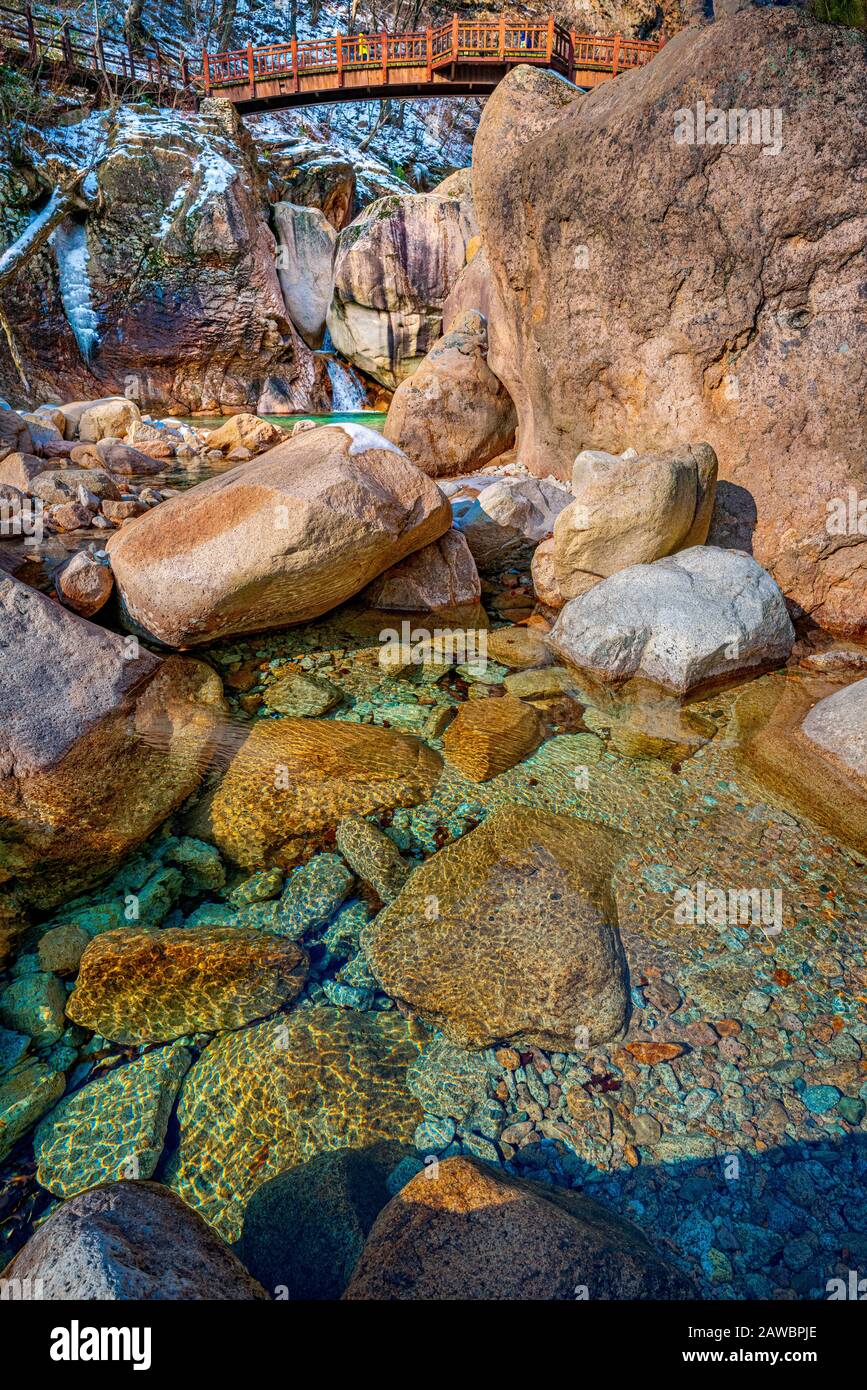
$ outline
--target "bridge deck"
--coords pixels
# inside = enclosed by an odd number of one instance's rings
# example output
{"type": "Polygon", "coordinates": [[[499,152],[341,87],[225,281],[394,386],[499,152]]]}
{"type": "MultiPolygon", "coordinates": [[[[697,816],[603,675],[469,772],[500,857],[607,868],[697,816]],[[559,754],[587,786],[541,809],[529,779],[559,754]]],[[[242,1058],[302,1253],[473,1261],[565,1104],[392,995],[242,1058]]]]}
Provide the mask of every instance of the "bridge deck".
{"type": "Polygon", "coordinates": [[[142,47],[37,13],[28,4],[15,8],[0,3],[0,60],[25,68],[40,69],[113,94],[131,90],[149,93],[161,101],[190,100],[212,94],[232,101],[241,112],[384,97],[425,97],[489,93],[512,67],[524,63],[546,67],[586,88],[650,61],[661,44],[619,36],[578,35],[559,26],[553,19],[529,22],[505,18],[490,22],[467,22],[454,15],[450,22],[418,32],[344,35],[256,47],[215,54],[205,52],[197,59],[159,44],[142,47]]]}

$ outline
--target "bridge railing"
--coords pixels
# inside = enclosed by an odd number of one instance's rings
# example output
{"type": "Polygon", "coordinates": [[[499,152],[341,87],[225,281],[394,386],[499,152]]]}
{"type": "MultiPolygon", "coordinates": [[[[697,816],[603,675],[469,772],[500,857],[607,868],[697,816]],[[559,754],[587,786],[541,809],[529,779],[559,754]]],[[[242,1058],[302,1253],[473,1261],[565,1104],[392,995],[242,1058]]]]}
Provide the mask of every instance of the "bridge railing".
{"type": "Polygon", "coordinates": [[[191,78],[186,57],[170,44],[146,44],[134,46],[127,40],[85,25],[61,20],[38,11],[29,5],[14,7],[0,4],[0,47],[11,55],[24,60],[33,67],[43,64],[72,72],[101,73],[107,78],[145,83],[150,86],[184,88],[189,87],[191,78]]]}

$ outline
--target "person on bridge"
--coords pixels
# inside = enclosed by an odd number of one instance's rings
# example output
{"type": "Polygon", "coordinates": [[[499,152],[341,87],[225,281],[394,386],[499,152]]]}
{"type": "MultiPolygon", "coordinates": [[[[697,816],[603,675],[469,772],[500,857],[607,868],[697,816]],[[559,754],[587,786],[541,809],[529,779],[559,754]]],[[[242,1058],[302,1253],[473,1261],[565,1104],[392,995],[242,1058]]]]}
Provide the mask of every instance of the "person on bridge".
{"type": "Polygon", "coordinates": [[[364,61],[370,59],[370,49],[368,40],[365,34],[361,33],[358,37],[358,46],[359,60],[364,61]]]}

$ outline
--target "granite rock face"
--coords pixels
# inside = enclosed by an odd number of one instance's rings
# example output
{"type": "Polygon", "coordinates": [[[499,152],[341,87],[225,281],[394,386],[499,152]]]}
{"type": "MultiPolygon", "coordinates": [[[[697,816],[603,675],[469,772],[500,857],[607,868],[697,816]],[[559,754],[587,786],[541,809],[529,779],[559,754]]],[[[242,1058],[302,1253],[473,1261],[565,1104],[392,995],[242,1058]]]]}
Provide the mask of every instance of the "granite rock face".
{"type": "Polygon", "coordinates": [[[239,1031],[223,1034],[208,1045],[184,1082],[179,1109],[180,1147],[170,1166],[168,1182],[227,1239],[236,1241],[241,1233],[245,1209],[256,1191],[276,1175],[327,1150],[364,1147],[386,1139],[409,1142],[422,1114],[419,1105],[406,1091],[406,1069],[419,1053],[421,1032],[394,1013],[361,1013],[318,1007],[297,1011],[239,1031]]]}
{"type": "Polygon", "coordinates": [[[254,631],[303,622],[340,604],[368,584],[376,575],[445,532],[452,522],[449,505],[434,483],[382,436],[358,426],[346,425],[308,429],[255,459],[198,485],[169,500],[111,538],[108,548],[115,579],[128,614],[142,629],[171,646],[189,646],[232,633],[254,631]]]}
{"type": "Polygon", "coordinates": [[[479,828],[434,855],[413,873],[400,894],[362,931],[361,944],[372,970],[386,992],[462,1047],[481,1048],[506,1043],[575,1051],[577,1030],[587,1028],[591,1042],[609,1041],[621,1032],[628,1014],[626,971],[610,884],[614,864],[626,847],[622,836],[601,826],[515,806],[494,812],[479,828]]]}
{"type": "Polygon", "coordinates": [[[772,578],[745,552],[697,546],[669,558],[619,571],[564,606],[547,641],[562,660],[604,682],[622,683],[636,676],[682,695],[706,683],[729,678],[738,673],[784,663],[794,644],[794,631],[782,595],[772,578]]]}
{"type": "Polygon", "coordinates": [[[464,265],[467,245],[476,228],[469,199],[434,193],[384,197],[369,205],[339,236],[335,264],[334,296],[328,314],[328,327],[336,349],[348,360],[391,390],[413,373],[441,333],[443,303],[464,265]]]}
{"type": "Polygon", "coordinates": [[[516,1179],[473,1159],[454,1157],[440,1163],[434,1182],[426,1171],[414,1177],[378,1216],[344,1295],[348,1300],[540,1300],[683,1299],[694,1296],[689,1280],[655,1251],[638,1228],[581,1194],[516,1179]]]}
{"type": "Polygon", "coordinates": [[[334,261],[337,233],[324,213],[317,208],[296,206],[291,203],[282,202],[275,205],[272,213],[277,234],[279,279],[287,311],[295,327],[309,347],[320,348],[324,337],[326,317],[333,293],[334,261]]]}
{"type": "Polygon", "coordinates": [[[202,1218],[166,1187],[154,1182],[121,1181],[95,1187],[58,1207],[4,1270],[3,1278],[29,1282],[30,1297],[58,1301],[81,1300],[189,1300],[247,1301],[267,1298],[267,1294],[202,1218]]]}
{"type": "Polygon", "coordinates": [[[579,97],[550,74],[515,68],[487,102],[473,148],[474,202],[492,271],[490,366],[516,401],[521,459],[535,474],[568,477],[579,449],[661,451],[683,438],[707,440],[719,457],[720,478],[744,500],[748,543],[785,592],[824,627],[853,635],[867,631],[867,537],[828,532],[829,506],[862,481],[867,405],[863,302],[867,234],[861,193],[867,150],[863,85],[865,36],[857,31],[815,21],[796,7],[748,7],[678,33],[645,68],[579,97]],[[763,142],[715,143],[719,133],[697,129],[700,102],[710,125],[712,109],[764,111],[771,122],[763,142]]]}
{"type": "MultiPolygon", "coordinates": [[[[325,362],[310,351],[291,323],[278,280],[275,239],[268,225],[268,201],[249,134],[229,102],[205,99],[196,113],[123,105],[111,113],[95,111],[78,122],[74,134],[77,150],[91,163],[100,198],[84,221],[66,220],[3,299],[32,390],[47,401],[120,395],[141,406],[183,413],[256,408],[260,399],[281,397],[284,411],[322,407],[330,397],[325,362]]],[[[15,194],[9,200],[21,220],[16,234],[32,215],[27,163],[60,180],[68,168],[69,145],[46,132],[29,132],[15,194]]],[[[0,389],[11,388],[8,353],[0,367],[0,389]]]]}

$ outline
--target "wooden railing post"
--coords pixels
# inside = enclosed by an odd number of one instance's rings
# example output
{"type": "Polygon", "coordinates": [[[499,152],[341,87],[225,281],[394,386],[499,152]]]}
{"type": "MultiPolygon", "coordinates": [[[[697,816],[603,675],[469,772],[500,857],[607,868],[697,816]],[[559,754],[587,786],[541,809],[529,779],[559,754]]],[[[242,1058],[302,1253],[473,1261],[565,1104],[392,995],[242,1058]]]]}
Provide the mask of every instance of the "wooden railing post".
{"type": "Polygon", "coordinates": [[[183,54],[180,59],[179,72],[182,86],[185,91],[189,88],[189,81],[188,60],[186,54],[183,54]]]}
{"type": "Polygon", "coordinates": [[[299,90],[298,46],[297,37],[293,36],[291,40],[291,57],[293,76],[293,89],[296,94],[299,90]]]}
{"type": "Polygon", "coordinates": [[[429,26],[426,31],[426,79],[429,84],[432,80],[433,54],[433,39],[432,28],[429,26]]]}
{"type": "Polygon", "coordinates": [[[254,52],[252,42],[248,40],[247,51],[248,80],[251,99],[255,94],[255,67],[254,52]]]}
{"type": "Polygon", "coordinates": [[[459,15],[454,11],[452,19],[451,52],[452,62],[456,63],[458,59],[459,47],[459,15]]]}
{"type": "Polygon", "coordinates": [[[381,50],[382,72],[382,85],[388,86],[388,32],[384,29],[381,34],[381,50]]]}
{"type": "Polygon", "coordinates": [[[575,34],[574,30],[569,30],[569,58],[568,77],[570,82],[574,82],[576,70],[576,53],[575,34]]]}
{"type": "Polygon", "coordinates": [[[36,33],[31,7],[28,3],[24,9],[24,13],[27,30],[29,60],[32,65],[38,63],[38,53],[36,33]]]}
{"type": "Polygon", "coordinates": [[[206,47],[203,51],[203,79],[205,95],[208,96],[210,92],[210,81],[209,56],[206,47]]]}
{"type": "Polygon", "coordinates": [[[338,34],[336,37],[336,56],[337,78],[337,85],[339,89],[343,86],[343,64],[342,41],[342,35],[338,34]]]}
{"type": "Polygon", "coordinates": [[[502,63],[505,59],[505,13],[501,11],[499,26],[499,58],[502,63]]]}
{"type": "Polygon", "coordinates": [[[74,57],[71,43],[69,35],[69,27],[67,23],[63,23],[61,30],[61,48],[66,66],[71,69],[74,63],[74,57]]]}
{"type": "Polygon", "coordinates": [[[547,43],[547,61],[549,65],[553,56],[554,36],[554,29],[555,23],[553,15],[548,18],[547,43]]]}
{"type": "Polygon", "coordinates": [[[613,49],[612,74],[615,77],[618,73],[618,65],[621,40],[621,36],[618,34],[614,36],[613,49]]]}

